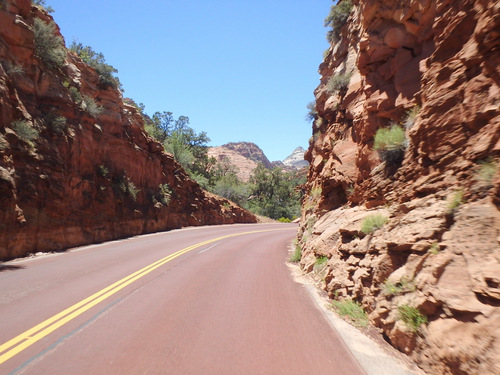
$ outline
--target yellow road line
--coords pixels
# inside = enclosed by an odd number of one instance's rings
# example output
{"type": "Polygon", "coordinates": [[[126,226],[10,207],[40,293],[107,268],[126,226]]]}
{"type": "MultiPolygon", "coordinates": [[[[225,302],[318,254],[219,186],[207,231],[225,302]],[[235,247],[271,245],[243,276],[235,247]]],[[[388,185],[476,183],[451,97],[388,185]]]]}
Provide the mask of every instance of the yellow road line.
{"type": "Polygon", "coordinates": [[[67,323],[134,282],[170,261],[190,251],[205,245],[228,238],[242,235],[249,234],[292,229],[290,228],[275,229],[254,231],[238,233],[224,236],[205,241],[188,247],[178,251],[151,264],[114,283],[98,292],[55,315],[8,341],[0,346],[0,353],[6,352],[0,356],[0,364],[3,363],[67,323]]]}

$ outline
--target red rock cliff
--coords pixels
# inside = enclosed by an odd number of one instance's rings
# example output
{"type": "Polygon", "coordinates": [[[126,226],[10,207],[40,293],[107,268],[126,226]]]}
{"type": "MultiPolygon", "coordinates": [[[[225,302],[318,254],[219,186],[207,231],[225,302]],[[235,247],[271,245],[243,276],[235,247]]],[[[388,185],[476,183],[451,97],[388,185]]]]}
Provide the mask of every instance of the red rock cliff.
{"type": "Polygon", "coordinates": [[[184,226],[244,222],[256,222],[254,216],[225,200],[203,191],[168,154],[163,152],[163,147],[148,136],[144,129],[142,117],[133,106],[124,104],[120,91],[102,85],[96,72],[70,51],[65,51],[65,60],[61,68],[49,69],[34,53],[34,24],[36,17],[48,24],[52,19],[45,11],[31,5],[29,0],[8,1],[0,7],[0,259],[19,257],[31,252],[60,250],[69,247],[184,226]],[[95,111],[102,106],[101,114],[95,111]]]}
{"type": "Polygon", "coordinates": [[[500,2],[492,0],[438,1],[422,0],[388,1],[356,1],[337,43],[333,43],[320,67],[321,83],[315,92],[317,114],[306,159],[311,162],[308,178],[308,193],[304,200],[300,236],[303,269],[315,275],[332,298],[352,298],[363,306],[371,321],[391,344],[410,355],[428,374],[500,373],[500,262],[500,2]],[[401,158],[393,161],[374,150],[374,138],[379,128],[388,128],[399,123],[406,139],[400,144],[401,158]],[[366,217],[379,214],[388,221],[379,228],[366,229],[366,217]],[[416,327],[403,316],[406,307],[415,308],[413,317],[429,321],[416,327]],[[325,267],[318,267],[316,260],[323,256],[329,257],[325,267]]]}

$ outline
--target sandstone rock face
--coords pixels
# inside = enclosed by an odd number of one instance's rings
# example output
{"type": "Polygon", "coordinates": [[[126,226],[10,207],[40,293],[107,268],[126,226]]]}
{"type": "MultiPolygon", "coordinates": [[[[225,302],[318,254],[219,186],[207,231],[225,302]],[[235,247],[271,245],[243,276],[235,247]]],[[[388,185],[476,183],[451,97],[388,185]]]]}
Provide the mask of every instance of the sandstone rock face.
{"type": "Polygon", "coordinates": [[[141,116],[134,107],[123,103],[121,92],[101,85],[97,73],[79,58],[68,51],[62,68],[50,71],[34,54],[33,26],[35,17],[50,22],[50,16],[26,0],[8,1],[0,12],[0,259],[7,259],[39,251],[55,251],[74,246],[184,226],[257,221],[255,217],[230,202],[203,191],[168,154],[163,153],[163,147],[146,134],[141,116]],[[100,114],[92,113],[90,106],[94,103],[103,108],[100,114]]]}
{"type": "Polygon", "coordinates": [[[267,168],[272,169],[272,164],[265,155],[263,151],[255,144],[250,142],[233,142],[221,146],[227,149],[232,150],[245,157],[257,163],[261,163],[267,168]]]}
{"type": "Polygon", "coordinates": [[[208,153],[208,157],[214,157],[218,163],[226,163],[236,169],[236,172],[239,179],[244,182],[248,182],[253,173],[254,169],[258,166],[257,162],[246,157],[242,155],[238,152],[232,149],[227,148],[224,146],[217,147],[213,147],[209,148],[208,153]]]}
{"type": "Polygon", "coordinates": [[[347,23],[342,29],[340,41],[331,47],[325,61],[320,65],[321,83],[315,91],[318,116],[314,123],[312,141],[305,155],[309,162],[308,193],[304,199],[299,239],[303,249],[301,265],[308,272],[316,272],[314,265],[318,257],[327,256],[329,260],[318,281],[332,298],[351,298],[361,303],[373,323],[390,343],[413,358],[426,372],[434,374],[500,374],[500,331],[496,322],[500,314],[500,187],[500,2],[491,0],[383,2],[379,0],[356,1],[347,23]],[[384,161],[373,148],[375,131],[395,123],[403,126],[407,144],[401,164],[384,161]],[[376,214],[385,217],[388,222],[370,232],[361,230],[366,217],[376,214]],[[333,93],[327,89],[327,82],[335,76],[350,75],[348,87],[333,93]],[[410,319],[403,313],[412,307],[410,319]]]}

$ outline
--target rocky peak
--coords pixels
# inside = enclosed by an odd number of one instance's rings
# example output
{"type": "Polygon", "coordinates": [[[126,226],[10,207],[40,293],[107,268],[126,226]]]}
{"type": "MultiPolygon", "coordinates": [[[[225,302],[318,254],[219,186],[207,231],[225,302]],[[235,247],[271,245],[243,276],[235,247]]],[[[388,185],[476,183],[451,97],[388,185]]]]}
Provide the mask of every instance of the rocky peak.
{"type": "Polygon", "coordinates": [[[257,163],[261,163],[267,168],[272,168],[271,162],[267,158],[262,150],[256,144],[249,142],[232,142],[221,146],[227,149],[232,150],[245,157],[257,163]]]}
{"type": "Polygon", "coordinates": [[[306,151],[303,147],[298,147],[292,152],[293,153],[283,160],[283,164],[288,167],[290,167],[294,169],[300,169],[308,166],[309,162],[305,160],[304,159],[304,155],[306,151]]]}

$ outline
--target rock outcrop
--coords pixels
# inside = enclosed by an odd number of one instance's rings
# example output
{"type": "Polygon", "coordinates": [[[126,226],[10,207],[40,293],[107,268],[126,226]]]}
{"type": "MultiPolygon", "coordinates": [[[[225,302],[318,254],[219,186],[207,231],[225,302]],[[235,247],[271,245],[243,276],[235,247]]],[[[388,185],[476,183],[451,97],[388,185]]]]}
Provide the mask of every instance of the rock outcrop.
{"type": "MultiPolygon", "coordinates": [[[[124,103],[120,91],[102,83],[96,71],[71,52],[64,49],[64,63],[58,67],[51,66],[34,54],[34,24],[37,19],[48,25],[53,20],[43,9],[32,5],[29,0],[6,0],[0,4],[0,260],[22,256],[32,252],[59,250],[74,246],[185,226],[256,221],[254,216],[228,201],[203,191],[171,156],[163,152],[163,147],[146,134],[142,117],[134,107],[124,103]]],[[[54,34],[61,37],[56,26],[54,34]]]]}
{"type": "Polygon", "coordinates": [[[308,166],[309,162],[304,159],[305,150],[301,147],[297,147],[288,157],[283,160],[283,164],[288,167],[294,169],[300,169],[308,166]]]}
{"type": "Polygon", "coordinates": [[[257,163],[263,164],[267,168],[271,169],[272,165],[262,150],[256,144],[249,142],[232,142],[221,146],[227,149],[232,150],[245,157],[257,163]]]}
{"type": "Polygon", "coordinates": [[[352,299],[360,303],[388,342],[407,354],[429,374],[500,374],[500,330],[497,323],[500,313],[500,4],[495,0],[431,1],[408,0],[395,2],[355,1],[346,25],[340,29],[338,41],[332,45],[320,67],[321,83],[315,92],[317,116],[313,126],[313,137],[305,158],[310,162],[306,195],[304,199],[299,243],[302,247],[301,267],[318,276],[318,281],[331,297],[352,299]],[[398,146],[402,156],[395,159],[374,150],[374,137],[379,128],[387,128],[399,123],[407,139],[398,146]],[[328,257],[327,265],[319,271],[316,259],[328,257]]]}
{"type": "Polygon", "coordinates": [[[208,156],[214,158],[218,163],[225,164],[234,169],[240,181],[248,182],[253,173],[254,169],[258,166],[257,162],[246,157],[242,155],[238,152],[233,149],[226,148],[225,146],[210,147],[208,151],[208,156]]]}

